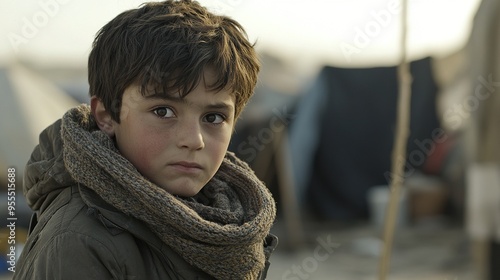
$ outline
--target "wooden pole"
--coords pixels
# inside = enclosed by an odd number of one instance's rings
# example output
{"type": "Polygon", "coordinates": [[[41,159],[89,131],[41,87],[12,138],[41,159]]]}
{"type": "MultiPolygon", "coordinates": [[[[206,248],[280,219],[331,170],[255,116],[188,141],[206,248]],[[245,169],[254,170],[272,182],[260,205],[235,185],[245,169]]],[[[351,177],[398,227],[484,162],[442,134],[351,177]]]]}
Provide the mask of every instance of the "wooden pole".
{"type": "Polygon", "coordinates": [[[274,149],[276,154],[275,163],[276,163],[277,175],[279,189],[284,210],[283,213],[289,242],[291,249],[297,249],[304,244],[304,237],[302,221],[302,217],[300,211],[299,202],[296,193],[295,183],[292,178],[293,177],[287,132],[285,128],[284,131],[278,134],[276,141],[274,143],[274,149]]]}
{"type": "Polygon", "coordinates": [[[404,181],[404,170],[406,159],[406,150],[410,127],[411,91],[411,87],[412,79],[407,56],[407,0],[402,0],[401,21],[401,39],[400,43],[401,51],[401,57],[397,73],[399,85],[399,93],[397,113],[397,120],[394,147],[392,153],[392,172],[393,176],[389,186],[391,190],[389,204],[386,211],[383,236],[384,245],[382,254],[379,265],[379,280],[385,280],[389,270],[392,247],[395,227],[401,193],[404,181]]]}

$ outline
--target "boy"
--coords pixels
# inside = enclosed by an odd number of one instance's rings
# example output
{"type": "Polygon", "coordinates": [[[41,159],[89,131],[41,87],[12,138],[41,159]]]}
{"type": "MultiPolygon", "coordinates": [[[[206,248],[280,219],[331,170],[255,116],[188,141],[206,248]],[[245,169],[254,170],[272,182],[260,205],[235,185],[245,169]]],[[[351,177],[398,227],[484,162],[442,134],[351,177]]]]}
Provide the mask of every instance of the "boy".
{"type": "Polygon", "coordinates": [[[248,167],[227,150],[233,128],[240,113],[253,92],[259,69],[257,56],[242,27],[232,19],[211,14],[195,1],[168,1],[148,4],[122,13],[102,28],[96,36],[89,58],[90,107],[85,105],[72,109],[40,135],[40,143],[35,149],[27,165],[24,190],[28,203],[36,213],[29,239],[18,262],[14,279],[265,279],[269,257],[278,240],[268,233],[275,217],[275,204],[269,192],[248,167]]]}

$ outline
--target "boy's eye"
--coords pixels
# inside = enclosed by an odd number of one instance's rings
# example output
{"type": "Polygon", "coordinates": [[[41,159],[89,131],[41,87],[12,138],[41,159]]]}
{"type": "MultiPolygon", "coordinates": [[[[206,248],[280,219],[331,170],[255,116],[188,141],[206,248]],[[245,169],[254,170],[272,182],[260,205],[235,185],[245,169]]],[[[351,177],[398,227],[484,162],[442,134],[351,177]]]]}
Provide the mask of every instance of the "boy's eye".
{"type": "Polygon", "coordinates": [[[153,113],[159,117],[164,118],[169,118],[175,116],[173,110],[167,107],[159,107],[155,109],[154,108],[153,113]]]}
{"type": "Polygon", "coordinates": [[[225,117],[221,114],[215,113],[210,113],[212,114],[208,114],[204,117],[205,121],[206,121],[213,124],[220,124],[225,121],[225,117]]]}

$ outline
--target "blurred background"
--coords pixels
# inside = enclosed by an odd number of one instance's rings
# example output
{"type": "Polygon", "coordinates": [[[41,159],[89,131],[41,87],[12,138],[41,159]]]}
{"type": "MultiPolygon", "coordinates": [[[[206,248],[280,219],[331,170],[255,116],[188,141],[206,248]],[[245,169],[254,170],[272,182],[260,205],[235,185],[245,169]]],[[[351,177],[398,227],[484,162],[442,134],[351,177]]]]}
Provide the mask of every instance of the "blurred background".
{"type": "MultiPolygon", "coordinates": [[[[280,244],[272,258],[268,279],[377,279],[379,259],[382,253],[382,233],[391,177],[391,155],[394,139],[398,90],[397,67],[400,58],[401,4],[400,0],[289,0],[199,0],[216,13],[228,15],[242,23],[261,56],[262,66],[259,83],[254,96],[237,125],[230,149],[250,164],[257,174],[269,187],[278,202],[278,219],[272,231],[280,237],[280,244]]],[[[389,279],[464,280],[500,279],[500,148],[500,98],[497,92],[500,82],[500,0],[408,0],[408,61],[411,65],[412,85],[411,123],[405,163],[404,192],[401,198],[389,279]]],[[[31,213],[23,200],[21,187],[24,166],[38,140],[38,134],[71,107],[89,101],[86,64],[94,35],[106,23],[122,11],[137,7],[143,0],[103,1],[50,0],[30,1],[1,0],[0,5],[0,168],[1,187],[0,216],[2,222],[0,258],[6,257],[9,232],[7,226],[7,169],[16,169],[17,244],[23,244],[31,213]]],[[[5,261],[1,261],[0,270],[4,279],[11,279],[5,261]]]]}

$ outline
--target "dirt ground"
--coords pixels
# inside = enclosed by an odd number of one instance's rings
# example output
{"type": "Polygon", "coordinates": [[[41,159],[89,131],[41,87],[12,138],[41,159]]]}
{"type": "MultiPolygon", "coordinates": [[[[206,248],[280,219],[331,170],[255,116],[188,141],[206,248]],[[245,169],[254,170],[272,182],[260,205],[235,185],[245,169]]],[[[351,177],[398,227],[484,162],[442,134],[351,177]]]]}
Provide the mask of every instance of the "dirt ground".
{"type": "MultiPolygon", "coordinates": [[[[281,235],[284,242],[276,250],[271,259],[271,265],[268,275],[268,279],[277,280],[374,280],[378,279],[380,257],[383,245],[380,232],[368,225],[361,225],[344,228],[321,226],[313,228],[306,228],[305,235],[306,244],[293,249],[287,242],[283,227],[278,224],[275,230],[276,234],[281,235]]],[[[469,241],[462,228],[458,226],[445,226],[438,224],[419,227],[411,227],[401,228],[396,231],[390,264],[390,272],[386,280],[478,280],[475,274],[470,251],[469,241]]]]}

